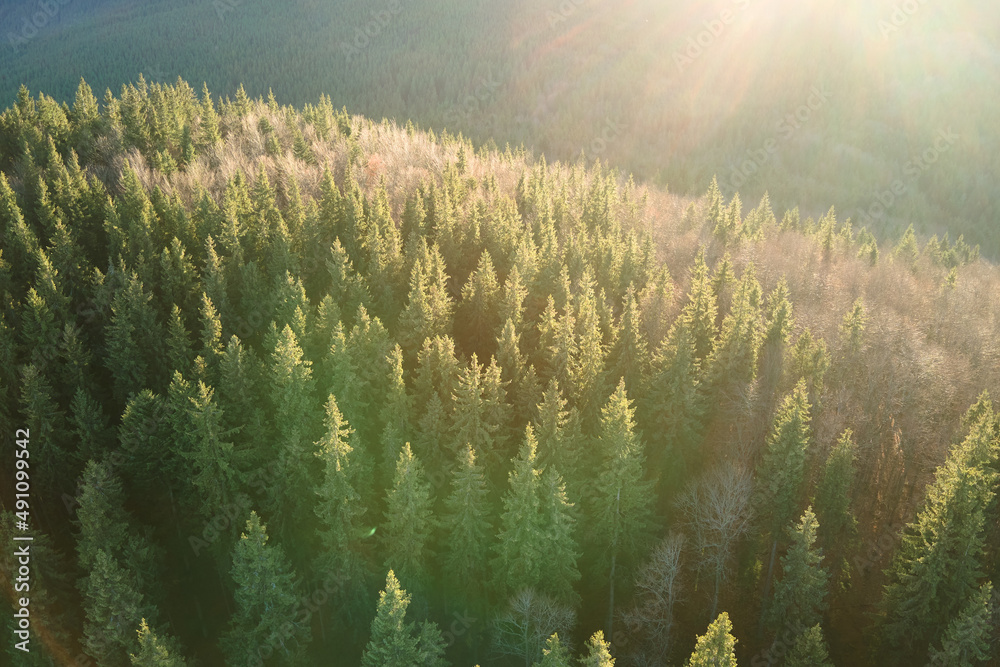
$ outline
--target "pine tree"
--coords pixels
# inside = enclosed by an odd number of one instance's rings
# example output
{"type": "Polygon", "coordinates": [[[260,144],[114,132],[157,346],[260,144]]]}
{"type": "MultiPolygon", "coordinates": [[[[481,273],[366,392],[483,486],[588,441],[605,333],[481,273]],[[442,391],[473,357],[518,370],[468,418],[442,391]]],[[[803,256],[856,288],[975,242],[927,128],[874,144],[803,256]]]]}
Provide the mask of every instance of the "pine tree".
{"type": "Polygon", "coordinates": [[[705,263],[703,248],[696,257],[694,266],[691,272],[691,284],[688,296],[688,303],[684,306],[681,315],[693,338],[695,349],[695,356],[699,361],[707,358],[712,349],[716,334],[716,323],[717,309],[716,298],[712,289],[708,275],[708,269],[705,263]]]}
{"type": "Polygon", "coordinates": [[[649,371],[649,357],[647,344],[641,329],[641,319],[639,306],[633,287],[630,285],[627,291],[619,325],[619,334],[609,355],[609,364],[612,369],[612,379],[624,378],[627,390],[634,396],[643,395],[645,388],[645,384],[649,371]]]}
{"type": "Polygon", "coordinates": [[[851,310],[845,314],[840,327],[841,344],[848,354],[856,355],[861,351],[864,340],[864,332],[868,317],[863,301],[860,297],[854,302],[851,310]]]}
{"type": "Polygon", "coordinates": [[[703,400],[700,394],[700,368],[696,353],[695,340],[688,324],[681,318],[674,324],[654,355],[650,389],[643,402],[646,430],[650,437],[653,452],[658,452],[657,459],[658,467],[668,473],[680,468],[672,476],[675,480],[683,477],[682,463],[694,464],[695,447],[699,441],[704,410],[703,400]]]}
{"type": "Polygon", "coordinates": [[[822,553],[814,547],[819,525],[811,508],[807,508],[799,523],[789,527],[791,546],[781,560],[783,575],[781,580],[776,584],[773,602],[768,611],[769,626],[778,632],[794,623],[809,627],[819,622],[825,607],[825,597],[829,574],[821,565],[822,553]]]}
{"type": "Polygon", "coordinates": [[[687,667],[736,667],[735,645],[737,641],[732,634],[732,626],[727,612],[722,612],[709,626],[705,634],[697,638],[695,650],[686,663],[687,667]]]}
{"type": "Polygon", "coordinates": [[[758,468],[759,494],[758,506],[762,508],[765,527],[771,535],[772,547],[765,591],[768,589],[778,542],[784,526],[791,522],[797,512],[805,465],[805,457],[810,438],[809,423],[810,415],[805,380],[800,380],[793,392],[785,397],[775,418],[772,432],[768,439],[763,459],[758,468]]]}
{"type": "Polygon", "coordinates": [[[591,636],[586,645],[587,652],[586,655],[582,656],[579,663],[581,667],[614,667],[615,661],[610,652],[610,643],[604,640],[603,632],[597,631],[591,636]]]}
{"type": "Polygon", "coordinates": [[[634,431],[633,410],[628,399],[623,378],[602,411],[601,426],[597,444],[601,460],[590,511],[596,550],[601,555],[597,564],[600,570],[608,573],[610,591],[606,623],[609,637],[615,606],[615,584],[630,577],[631,571],[639,559],[645,556],[646,548],[652,541],[653,494],[651,484],[643,479],[645,460],[642,441],[634,431]]]}
{"type": "Polygon", "coordinates": [[[319,501],[315,508],[315,513],[321,522],[320,535],[323,551],[318,558],[319,566],[323,570],[343,573],[349,582],[364,581],[367,573],[362,556],[358,551],[358,542],[363,530],[362,519],[366,510],[353,482],[355,475],[351,461],[353,449],[350,443],[353,431],[341,414],[334,396],[330,394],[326,406],[326,433],[316,444],[315,454],[324,465],[322,481],[316,488],[319,501]]]}
{"type": "Polygon", "coordinates": [[[173,642],[168,638],[162,638],[149,628],[145,618],[143,618],[137,631],[139,650],[137,654],[131,654],[131,667],[185,667],[186,663],[177,653],[176,649],[172,647],[173,642]]]}
{"type": "Polygon", "coordinates": [[[477,267],[462,290],[462,301],[459,312],[458,340],[467,344],[469,353],[477,353],[485,359],[495,351],[495,343],[499,328],[502,323],[499,319],[501,291],[492,260],[488,252],[484,251],[481,256],[477,267]]]}
{"type": "Polygon", "coordinates": [[[375,618],[372,622],[370,639],[362,657],[362,667],[444,667],[448,664],[443,658],[445,646],[440,632],[434,624],[424,622],[418,632],[413,623],[406,623],[405,616],[411,598],[401,586],[393,571],[389,569],[385,587],[380,595],[375,618]]]}
{"type": "Polygon", "coordinates": [[[956,616],[980,580],[985,541],[986,511],[996,501],[997,465],[995,414],[989,401],[980,401],[964,420],[970,424],[969,433],[963,442],[954,448],[945,462],[936,472],[934,482],[928,486],[924,502],[915,520],[904,529],[902,541],[889,572],[890,578],[882,603],[885,616],[882,632],[885,654],[894,662],[907,656],[919,654],[921,648],[938,643],[946,628],[945,623],[956,616]]]}
{"type": "Polygon", "coordinates": [[[311,628],[303,623],[297,609],[299,604],[295,591],[295,574],[280,546],[269,545],[265,526],[252,510],[245,529],[233,550],[232,579],[235,584],[234,601],[237,609],[231,618],[229,629],[222,639],[221,646],[231,664],[252,664],[274,654],[274,664],[288,665],[301,663],[307,645],[311,640],[311,628]]]}
{"type": "Polygon", "coordinates": [[[430,541],[435,522],[432,512],[431,488],[425,477],[422,465],[414,456],[408,442],[399,454],[392,488],[387,492],[385,519],[382,541],[385,566],[398,572],[414,585],[422,585],[427,581],[429,561],[431,557],[430,541]]]}
{"type": "Polygon", "coordinates": [[[815,501],[816,511],[823,543],[829,547],[835,544],[842,534],[853,535],[856,530],[856,520],[850,509],[851,494],[855,475],[855,461],[857,448],[851,429],[846,429],[830,452],[823,469],[823,474],[818,486],[815,501]]]}
{"type": "Polygon", "coordinates": [[[828,651],[821,627],[817,624],[802,631],[795,640],[785,659],[785,667],[834,667],[829,658],[828,651]]]}
{"type": "Polygon", "coordinates": [[[990,658],[991,615],[990,604],[993,588],[991,582],[986,582],[972,595],[956,617],[951,620],[944,634],[941,649],[930,648],[931,665],[953,665],[963,667],[972,667],[990,658]]]}
{"type": "Polygon", "coordinates": [[[545,647],[542,652],[543,654],[542,660],[535,665],[538,667],[571,667],[571,656],[568,649],[563,644],[559,637],[558,633],[555,633],[547,639],[545,647]]]}
{"type": "Polygon", "coordinates": [[[151,304],[152,295],[146,292],[135,273],[127,277],[124,287],[116,292],[112,305],[112,320],[107,332],[108,364],[114,379],[115,398],[123,404],[129,396],[149,386],[150,374],[149,351],[157,349],[162,339],[151,304]]]}
{"type": "Polygon", "coordinates": [[[491,527],[489,497],[482,467],[477,463],[475,450],[468,444],[458,459],[458,466],[452,478],[451,491],[444,504],[445,510],[443,521],[445,539],[444,570],[449,580],[456,582],[466,591],[482,593],[480,583],[487,578],[489,549],[494,533],[491,527]]]}
{"type": "Polygon", "coordinates": [[[88,654],[96,659],[100,664],[115,667],[129,665],[129,654],[139,649],[135,631],[142,619],[151,617],[156,611],[149,606],[136,582],[106,550],[98,548],[94,554],[89,575],[82,582],[85,615],[83,644],[88,654]]]}
{"type": "Polygon", "coordinates": [[[537,465],[537,444],[532,427],[528,424],[524,443],[509,475],[509,487],[504,496],[499,537],[495,547],[494,570],[494,586],[505,597],[525,589],[536,589],[549,592],[568,601],[575,600],[572,585],[580,577],[576,567],[576,545],[567,529],[572,526],[571,506],[566,499],[559,480],[553,475],[546,481],[537,465]],[[559,573],[555,578],[543,576],[548,571],[559,573]],[[564,529],[558,532],[552,532],[557,526],[564,529]]]}
{"type": "Polygon", "coordinates": [[[234,500],[243,481],[244,453],[235,450],[232,442],[225,440],[233,433],[225,430],[223,412],[217,404],[213,389],[199,381],[196,395],[192,398],[188,411],[193,429],[191,434],[195,449],[181,454],[188,459],[191,471],[187,476],[198,491],[200,498],[200,508],[203,518],[209,520],[223,507],[234,500]]]}

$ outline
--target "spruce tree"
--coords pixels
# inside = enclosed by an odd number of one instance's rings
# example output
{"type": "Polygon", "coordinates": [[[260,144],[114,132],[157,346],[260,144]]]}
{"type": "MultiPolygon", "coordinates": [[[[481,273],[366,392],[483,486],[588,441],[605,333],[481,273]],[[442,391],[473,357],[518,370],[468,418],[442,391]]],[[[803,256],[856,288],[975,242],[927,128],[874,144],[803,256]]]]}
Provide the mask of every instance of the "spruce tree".
{"type": "Polygon", "coordinates": [[[160,638],[148,625],[145,618],[143,618],[137,631],[139,648],[138,652],[130,655],[132,667],[185,667],[186,663],[178,654],[170,638],[160,638]]]}
{"type": "Polygon", "coordinates": [[[992,583],[987,581],[975,592],[970,597],[957,616],[952,619],[945,631],[940,650],[932,646],[930,653],[931,665],[954,665],[962,667],[972,667],[990,659],[991,611],[990,603],[993,590],[992,583]]]}
{"type": "Polygon", "coordinates": [[[686,667],[737,667],[735,652],[735,645],[737,641],[732,634],[732,626],[727,612],[722,612],[709,626],[705,634],[697,637],[695,650],[686,663],[686,667]]]}
{"type": "Polygon", "coordinates": [[[705,360],[712,350],[716,334],[717,301],[711,286],[703,248],[696,257],[694,266],[691,271],[691,281],[688,296],[688,303],[684,306],[681,315],[689,330],[694,341],[695,351],[695,357],[699,360],[705,360]]]}
{"type": "Polygon", "coordinates": [[[827,646],[820,625],[816,624],[802,631],[796,638],[785,659],[785,667],[834,667],[829,658],[827,646]]]}
{"type": "Polygon", "coordinates": [[[233,665],[254,664],[271,656],[273,664],[286,665],[298,664],[303,658],[306,647],[311,640],[311,629],[301,621],[295,587],[295,575],[281,547],[268,544],[266,527],[252,510],[245,529],[233,550],[231,576],[235,585],[234,600],[236,609],[230,620],[229,628],[220,643],[228,662],[233,665]]]}
{"type": "Polygon", "coordinates": [[[652,540],[653,516],[653,494],[651,484],[644,479],[645,456],[641,439],[634,431],[633,411],[622,379],[602,411],[601,425],[597,446],[600,453],[600,466],[589,513],[592,518],[594,549],[599,554],[598,567],[609,578],[609,595],[606,623],[609,637],[615,608],[615,584],[628,579],[632,569],[643,556],[652,540]]]}
{"type": "Polygon", "coordinates": [[[554,633],[547,640],[542,652],[543,656],[540,662],[536,663],[536,667],[571,667],[571,656],[569,651],[560,639],[558,633],[554,633]]]}
{"type": "Polygon", "coordinates": [[[857,447],[851,429],[846,429],[830,452],[823,469],[823,473],[818,486],[815,499],[816,513],[819,522],[822,541],[829,549],[841,535],[853,536],[856,530],[856,520],[850,508],[851,495],[855,476],[855,463],[857,447]]]}
{"type": "Polygon", "coordinates": [[[444,570],[448,578],[470,593],[483,594],[481,583],[487,578],[489,550],[493,535],[488,492],[482,467],[476,460],[476,451],[468,444],[458,459],[458,465],[452,478],[451,491],[444,504],[445,509],[443,524],[445,537],[444,570]]]}
{"type": "Polygon", "coordinates": [[[371,637],[365,649],[361,663],[362,667],[444,667],[448,664],[443,658],[445,646],[440,632],[435,625],[425,622],[418,631],[413,623],[407,623],[405,617],[411,598],[401,586],[393,571],[388,570],[385,588],[381,591],[375,617],[371,626],[371,637]]]}
{"type": "Polygon", "coordinates": [[[776,584],[774,598],[767,614],[770,627],[778,633],[793,624],[809,627],[819,622],[825,607],[825,597],[829,574],[821,565],[822,553],[814,547],[819,525],[811,508],[807,508],[798,524],[789,527],[791,546],[781,560],[783,575],[780,581],[776,584]]]}
{"type": "Polygon", "coordinates": [[[585,655],[581,656],[579,663],[581,667],[614,667],[615,661],[610,652],[610,643],[604,639],[603,631],[596,631],[587,642],[586,647],[587,651],[585,655]]]}
{"type": "Polygon", "coordinates": [[[431,488],[421,464],[414,456],[408,442],[400,452],[392,488],[387,491],[384,529],[382,533],[382,550],[385,555],[384,562],[387,568],[400,572],[412,586],[423,586],[428,580],[428,569],[431,556],[430,540],[435,524],[432,508],[431,488]]]}
{"type": "Polygon", "coordinates": [[[151,618],[156,611],[148,605],[134,578],[104,549],[99,548],[94,552],[89,575],[82,582],[85,615],[83,644],[88,654],[97,660],[99,664],[114,667],[129,665],[129,655],[139,649],[135,630],[143,618],[151,618]]]}
{"type": "Polygon", "coordinates": [[[759,506],[762,510],[765,528],[770,533],[772,545],[765,590],[768,589],[778,544],[783,528],[794,519],[798,508],[805,467],[805,460],[810,438],[809,423],[810,415],[805,380],[800,380],[793,392],[785,397],[774,421],[772,432],[767,441],[765,452],[757,471],[759,506]]]}

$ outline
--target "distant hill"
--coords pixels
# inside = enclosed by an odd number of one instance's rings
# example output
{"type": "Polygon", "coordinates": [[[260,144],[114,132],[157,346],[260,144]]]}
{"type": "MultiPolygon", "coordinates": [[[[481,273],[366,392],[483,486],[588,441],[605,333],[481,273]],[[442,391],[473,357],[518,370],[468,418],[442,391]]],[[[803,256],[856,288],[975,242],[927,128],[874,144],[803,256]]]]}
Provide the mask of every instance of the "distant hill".
{"type": "Polygon", "coordinates": [[[298,106],[327,94],[353,112],[462,133],[478,143],[522,144],[553,159],[602,158],[685,195],[697,195],[715,174],[724,193],[757,202],[767,189],[774,205],[821,215],[829,206],[886,239],[897,238],[911,222],[923,236],[962,235],[992,258],[1000,256],[995,178],[1000,150],[994,112],[1000,105],[999,9],[979,2],[918,3],[835,1],[736,0],[711,3],[591,0],[487,2],[480,0],[365,0],[265,2],[261,0],[161,0],[157,2],[54,0],[51,18],[33,2],[0,7],[6,45],[0,52],[0,98],[11,100],[22,83],[68,101],[82,75],[99,94],[144,74],[147,81],[173,82],[178,76],[231,97],[241,82],[253,98],[269,93],[298,106]],[[39,25],[34,32],[24,22],[33,16],[39,25]]]}

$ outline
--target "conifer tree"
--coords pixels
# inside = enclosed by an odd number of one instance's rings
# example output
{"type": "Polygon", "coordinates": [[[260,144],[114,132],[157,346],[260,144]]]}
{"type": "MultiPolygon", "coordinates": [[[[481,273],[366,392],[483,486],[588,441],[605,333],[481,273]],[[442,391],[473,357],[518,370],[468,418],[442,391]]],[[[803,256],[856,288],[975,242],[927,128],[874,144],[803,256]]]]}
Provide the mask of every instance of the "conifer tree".
{"type": "Polygon", "coordinates": [[[649,357],[647,344],[641,329],[641,319],[639,306],[633,287],[630,285],[627,291],[619,325],[619,334],[609,355],[609,364],[612,369],[612,379],[624,378],[626,389],[634,396],[641,395],[645,389],[645,383],[649,370],[649,357]]]}
{"type": "Polygon", "coordinates": [[[945,462],[937,471],[915,520],[904,529],[901,543],[889,572],[890,578],[882,602],[885,618],[882,630],[885,654],[889,660],[898,661],[907,656],[918,655],[921,648],[938,643],[946,629],[946,623],[956,617],[975,589],[981,577],[987,510],[995,501],[997,477],[996,466],[997,454],[995,416],[991,405],[987,399],[977,404],[966,417],[970,432],[963,442],[954,448],[945,462]]]}
{"type": "MultiPolygon", "coordinates": [[[[646,430],[650,436],[654,451],[660,452],[658,463],[660,468],[669,471],[684,463],[694,463],[694,450],[700,435],[704,410],[703,399],[699,392],[700,380],[700,368],[696,353],[695,341],[688,323],[680,318],[673,326],[655,353],[653,359],[650,389],[643,402],[646,430]]],[[[675,478],[680,478],[682,469],[673,474],[675,478]]]]}
{"type": "Polygon", "coordinates": [[[485,250],[481,256],[477,267],[462,290],[462,300],[459,312],[460,325],[457,331],[459,340],[467,344],[469,352],[478,354],[484,358],[495,352],[495,342],[501,323],[500,318],[500,308],[501,290],[490,254],[485,250]]]}
{"type": "Polygon", "coordinates": [[[932,646],[930,653],[931,665],[955,665],[963,667],[970,667],[988,660],[990,656],[991,616],[990,602],[993,589],[991,582],[987,581],[975,592],[970,597],[957,616],[951,620],[945,632],[940,650],[932,646]]]}
{"type": "Polygon", "coordinates": [[[119,563],[102,548],[98,548],[94,554],[89,575],[82,582],[85,615],[83,644],[88,654],[93,657],[102,665],[116,667],[129,665],[129,654],[139,649],[135,630],[143,618],[151,618],[156,611],[148,605],[138,584],[119,563]]]}
{"type": "Polygon", "coordinates": [[[273,655],[274,664],[289,665],[299,663],[311,638],[311,628],[301,622],[295,590],[295,574],[280,546],[269,545],[266,527],[252,510],[245,529],[233,550],[231,576],[235,585],[234,600],[236,609],[230,621],[229,627],[220,644],[230,664],[250,664],[273,655]]]}
{"type": "Polygon", "coordinates": [[[145,618],[143,618],[137,631],[139,648],[138,653],[131,654],[131,667],[185,667],[186,663],[177,653],[173,646],[174,642],[167,638],[160,638],[148,625],[145,618]]]}
{"type": "Polygon", "coordinates": [[[354,485],[355,476],[351,459],[353,449],[350,443],[353,431],[341,414],[334,396],[330,394],[326,406],[326,432],[316,444],[315,454],[323,464],[323,477],[316,489],[319,500],[314,512],[320,520],[320,538],[323,550],[318,559],[319,567],[324,570],[342,573],[351,584],[363,582],[367,574],[362,555],[358,551],[358,541],[362,534],[363,526],[362,522],[366,509],[354,485]]]}
{"type": "Polygon", "coordinates": [[[483,470],[476,460],[476,451],[468,444],[458,459],[458,465],[452,478],[451,491],[444,504],[443,528],[445,536],[444,571],[449,579],[460,584],[466,590],[483,593],[480,583],[487,578],[489,550],[493,535],[488,493],[483,470]]]}
{"type": "Polygon", "coordinates": [[[815,504],[823,543],[829,547],[836,543],[837,538],[844,534],[852,535],[856,530],[856,520],[850,508],[851,493],[855,475],[855,461],[857,448],[851,429],[846,429],[830,452],[825,464],[817,490],[815,504]]]}
{"type": "Polygon", "coordinates": [[[829,574],[821,565],[822,553],[814,547],[819,525],[811,508],[807,508],[799,523],[789,527],[791,546],[781,560],[783,572],[782,579],[776,584],[774,598],[768,612],[769,625],[777,632],[795,623],[808,627],[818,623],[825,608],[825,597],[829,574]]]}
{"type": "Polygon", "coordinates": [[[412,586],[423,586],[428,577],[428,568],[431,555],[430,542],[435,525],[435,519],[432,513],[431,487],[426,478],[421,464],[414,456],[408,442],[400,452],[392,487],[387,493],[384,529],[381,533],[385,565],[389,568],[400,572],[412,586]]]}
{"type": "Polygon", "coordinates": [[[716,298],[711,286],[704,256],[704,249],[701,249],[696,257],[694,266],[691,271],[691,284],[688,295],[688,303],[684,306],[681,315],[691,333],[695,348],[695,356],[699,361],[707,358],[712,349],[716,334],[716,323],[717,307],[716,298]]]}
{"type": "Polygon", "coordinates": [[[868,317],[863,300],[859,297],[854,303],[850,311],[844,315],[840,328],[841,343],[848,354],[855,355],[861,350],[864,340],[864,332],[868,317]]]}
{"type": "Polygon", "coordinates": [[[136,274],[132,273],[126,279],[125,285],[115,295],[112,305],[112,320],[107,332],[108,364],[115,381],[114,386],[116,399],[124,403],[129,396],[149,386],[150,374],[149,351],[157,348],[162,337],[157,326],[155,313],[150,305],[152,295],[146,292],[136,274]]]}
{"type": "Polygon", "coordinates": [[[527,588],[550,592],[564,600],[573,601],[575,597],[571,586],[580,577],[576,567],[577,551],[570,530],[572,523],[569,504],[561,487],[561,481],[553,475],[546,481],[537,466],[537,444],[532,427],[527,425],[525,439],[509,477],[509,487],[504,496],[500,530],[493,563],[494,587],[505,596],[527,588]],[[547,572],[558,573],[556,577],[544,577],[547,572]]]}
{"type": "MultiPolygon", "coordinates": [[[[757,471],[759,506],[762,510],[765,527],[771,535],[772,546],[767,578],[769,583],[779,539],[784,526],[791,522],[797,512],[804,473],[806,451],[809,445],[809,409],[805,380],[800,380],[793,392],[785,397],[775,418],[772,432],[768,439],[764,455],[757,471]]],[[[770,587],[766,583],[765,591],[770,587]]]]}
{"type": "Polygon", "coordinates": [[[727,612],[722,612],[709,626],[705,634],[697,638],[695,650],[686,663],[687,667],[736,667],[735,645],[737,641],[732,634],[732,626],[727,612]]]}
{"type": "Polygon", "coordinates": [[[562,642],[559,637],[558,633],[555,633],[547,639],[545,647],[542,652],[543,656],[540,662],[536,663],[537,667],[571,667],[571,656],[568,649],[562,642]]]}
{"type": "Polygon", "coordinates": [[[788,667],[834,667],[829,658],[828,651],[821,627],[817,624],[802,631],[795,640],[786,657],[784,664],[788,667]]]}
{"type": "Polygon", "coordinates": [[[604,635],[602,631],[596,631],[587,642],[586,647],[587,651],[585,655],[581,656],[579,663],[581,667],[614,667],[615,661],[610,652],[610,643],[604,639],[604,635]]]}
{"type": "Polygon", "coordinates": [[[370,639],[362,657],[362,667],[444,667],[448,664],[443,658],[445,646],[440,632],[434,624],[425,622],[421,626],[419,632],[413,623],[407,623],[405,617],[411,598],[401,586],[393,571],[389,569],[385,587],[380,595],[375,618],[372,622],[370,639]]]}
{"type": "Polygon", "coordinates": [[[760,340],[760,286],[756,279],[754,265],[750,264],[745,270],[733,299],[733,305],[730,312],[724,319],[719,339],[708,359],[706,365],[707,380],[713,388],[719,389],[729,385],[747,384],[755,378],[760,340]]]}
{"type": "Polygon", "coordinates": [[[244,477],[244,453],[234,450],[233,443],[226,440],[233,432],[225,430],[223,412],[217,404],[213,389],[199,381],[197,391],[187,409],[193,429],[191,435],[194,446],[193,451],[181,453],[189,462],[192,471],[188,476],[200,496],[200,507],[203,518],[209,520],[223,507],[235,499],[244,477]]]}
{"type": "Polygon", "coordinates": [[[593,524],[596,552],[600,554],[599,569],[607,573],[610,589],[606,622],[609,637],[615,606],[615,586],[618,581],[625,580],[652,540],[653,495],[651,486],[643,477],[645,458],[642,441],[634,431],[633,411],[622,379],[602,411],[601,426],[598,442],[601,462],[590,514],[593,524]]]}

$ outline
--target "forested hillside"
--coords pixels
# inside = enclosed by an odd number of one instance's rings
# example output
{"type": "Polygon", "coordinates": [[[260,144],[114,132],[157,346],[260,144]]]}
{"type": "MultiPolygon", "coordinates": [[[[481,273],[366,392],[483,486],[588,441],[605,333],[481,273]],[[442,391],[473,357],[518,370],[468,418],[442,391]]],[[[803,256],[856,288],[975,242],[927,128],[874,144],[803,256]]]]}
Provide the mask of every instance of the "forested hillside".
{"type": "MultiPolygon", "coordinates": [[[[15,665],[547,665],[996,665],[1000,654],[1000,513],[996,499],[1000,459],[1000,299],[1000,271],[967,242],[906,232],[888,244],[834,210],[817,217],[726,194],[709,178],[696,199],[642,184],[601,162],[548,162],[540,155],[348,114],[326,96],[297,108],[237,93],[225,98],[141,79],[100,100],[83,81],[67,106],[23,88],[0,118],[0,379],[2,541],[7,546],[27,519],[32,535],[32,653],[15,649],[14,619],[4,614],[4,655],[15,665]],[[30,511],[14,501],[15,468],[31,472],[30,511]]],[[[17,561],[6,546],[0,557],[4,598],[16,607],[17,561]]]]}
{"type": "Polygon", "coordinates": [[[924,235],[962,234],[995,262],[1000,256],[995,195],[1000,145],[995,111],[1000,105],[1000,6],[978,0],[936,2],[885,0],[724,0],[688,2],[653,0],[360,0],[268,2],[264,0],[54,0],[0,5],[0,99],[11,100],[22,83],[70,103],[81,75],[102,95],[143,73],[148,81],[174,83],[178,76],[231,98],[241,82],[253,98],[273,89],[280,100],[300,107],[326,94],[355,113],[464,134],[479,143],[521,144],[552,159],[576,160],[582,151],[687,196],[700,195],[714,174],[724,195],[758,201],[766,191],[781,210],[798,205],[818,219],[830,204],[886,242],[899,237],[911,222],[924,235]]]}

